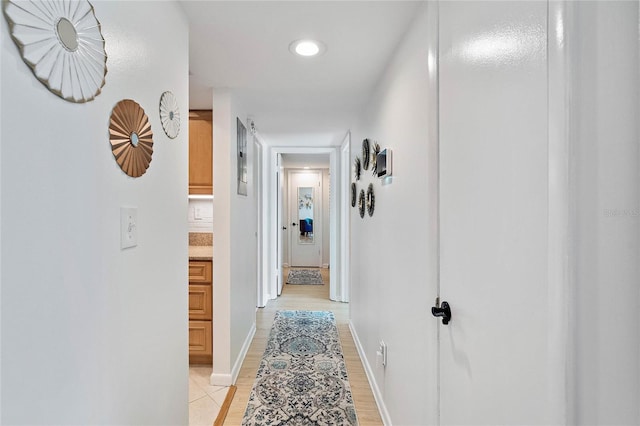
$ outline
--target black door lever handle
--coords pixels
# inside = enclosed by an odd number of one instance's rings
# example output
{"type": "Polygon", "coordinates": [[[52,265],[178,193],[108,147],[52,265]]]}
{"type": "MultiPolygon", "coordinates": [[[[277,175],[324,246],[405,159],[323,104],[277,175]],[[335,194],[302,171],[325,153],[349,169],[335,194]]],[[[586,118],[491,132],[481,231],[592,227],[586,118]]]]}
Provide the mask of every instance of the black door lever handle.
{"type": "Polygon", "coordinates": [[[451,318],[451,311],[450,306],[447,301],[443,301],[439,307],[437,306],[431,308],[432,315],[435,317],[442,317],[442,322],[445,326],[450,322],[451,318]]]}

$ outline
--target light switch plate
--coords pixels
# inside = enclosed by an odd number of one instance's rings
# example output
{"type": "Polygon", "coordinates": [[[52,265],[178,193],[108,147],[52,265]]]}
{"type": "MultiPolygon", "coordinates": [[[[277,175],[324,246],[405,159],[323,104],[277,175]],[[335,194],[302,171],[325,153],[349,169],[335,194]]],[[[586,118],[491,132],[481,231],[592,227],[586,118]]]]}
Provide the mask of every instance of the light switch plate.
{"type": "Polygon", "coordinates": [[[121,207],[120,211],[121,213],[121,249],[124,249],[137,246],[137,208],[133,207],[121,207]]]}

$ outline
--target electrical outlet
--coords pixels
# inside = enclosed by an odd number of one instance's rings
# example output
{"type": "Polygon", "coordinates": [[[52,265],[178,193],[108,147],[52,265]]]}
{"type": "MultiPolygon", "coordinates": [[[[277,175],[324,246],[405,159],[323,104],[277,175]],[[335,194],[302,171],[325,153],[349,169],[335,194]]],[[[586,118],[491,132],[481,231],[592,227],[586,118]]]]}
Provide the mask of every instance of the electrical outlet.
{"type": "Polygon", "coordinates": [[[121,207],[121,249],[124,249],[137,246],[137,208],[133,207],[121,207]]]}
{"type": "Polygon", "coordinates": [[[387,362],[387,346],[385,342],[381,340],[380,339],[379,346],[378,355],[381,359],[382,366],[386,368],[387,362]]]}

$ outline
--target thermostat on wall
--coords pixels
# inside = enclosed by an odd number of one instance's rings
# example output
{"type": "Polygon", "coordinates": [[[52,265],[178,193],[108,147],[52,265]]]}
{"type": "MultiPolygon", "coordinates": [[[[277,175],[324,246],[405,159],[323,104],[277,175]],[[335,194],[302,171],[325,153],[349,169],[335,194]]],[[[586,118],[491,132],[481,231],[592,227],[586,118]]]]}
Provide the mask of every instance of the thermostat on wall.
{"type": "Polygon", "coordinates": [[[392,175],[392,153],[391,149],[386,148],[376,155],[376,169],[377,177],[382,178],[392,175]]]}

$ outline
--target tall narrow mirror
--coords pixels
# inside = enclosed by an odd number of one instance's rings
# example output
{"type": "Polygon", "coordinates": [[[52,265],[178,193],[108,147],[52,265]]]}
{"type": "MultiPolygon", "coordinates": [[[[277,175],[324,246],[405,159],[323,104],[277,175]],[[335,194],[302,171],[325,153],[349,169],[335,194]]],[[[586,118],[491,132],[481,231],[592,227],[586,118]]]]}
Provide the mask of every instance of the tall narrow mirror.
{"type": "Polygon", "coordinates": [[[313,244],[314,240],[314,226],[313,222],[314,216],[314,187],[298,187],[299,227],[299,242],[303,244],[313,244]]]}

